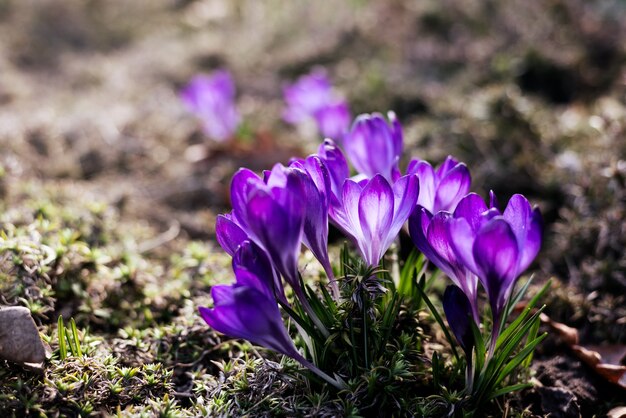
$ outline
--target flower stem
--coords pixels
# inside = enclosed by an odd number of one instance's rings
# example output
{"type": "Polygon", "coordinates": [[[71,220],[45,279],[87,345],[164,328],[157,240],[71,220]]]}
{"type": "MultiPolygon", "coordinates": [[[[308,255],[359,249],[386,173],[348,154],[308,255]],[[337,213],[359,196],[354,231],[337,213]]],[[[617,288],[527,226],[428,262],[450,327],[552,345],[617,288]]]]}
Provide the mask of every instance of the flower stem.
{"type": "Polygon", "coordinates": [[[346,389],[345,384],[341,383],[337,380],[331,377],[316,366],[310,362],[300,355],[298,355],[295,359],[301,363],[302,365],[310,370],[319,377],[339,390],[346,389]]]}
{"type": "Polygon", "coordinates": [[[324,269],[326,273],[333,298],[337,301],[341,300],[341,296],[338,284],[331,266],[329,264],[328,266],[324,266],[324,269]]]}
{"type": "Polygon", "coordinates": [[[466,352],[467,365],[466,370],[466,385],[468,394],[471,394],[473,390],[474,374],[473,364],[471,356],[472,355],[471,351],[468,353],[466,352]]]}
{"type": "Polygon", "coordinates": [[[369,368],[368,347],[368,343],[367,318],[367,297],[362,290],[362,310],[363,332],[364,356],[364,361],[366,370],[370,369],[369,368]]]}

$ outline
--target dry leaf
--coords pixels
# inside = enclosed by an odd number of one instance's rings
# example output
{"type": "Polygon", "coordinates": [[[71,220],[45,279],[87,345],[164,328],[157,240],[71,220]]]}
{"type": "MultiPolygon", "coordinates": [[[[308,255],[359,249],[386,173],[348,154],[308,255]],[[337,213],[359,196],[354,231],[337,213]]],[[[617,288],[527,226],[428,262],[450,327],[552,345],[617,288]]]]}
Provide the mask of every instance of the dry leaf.
{"type": "Polygon", "coordinates": [[[626,389],[626,366],[622,365],[621,363],[626,355],[626,346],[622,345],[590,346],[586,347],[578,345],[579,339],[579,335],[577,330],[564,324],[551,320],[547,315],[541,314],[541,321],[549,325],[570,348],[577,357],[592,368],[605,379],[626,389]]]}
{"type": "Polygon", "coordinates": [[[621,406],[611,409],[607,414],[607,418],[626,418],[626,406],[621,406]]]}
{"type": "Polygon", "coordinates": [[[542,322],[547,323],[551,328],[557,332],[562,340],[567,344],[571,346],[579,344],[579,338],[578,331],[574,328],[568,326],[564,324],[551,320],[546,314],[542,313],[540,318],[542,322]]]}

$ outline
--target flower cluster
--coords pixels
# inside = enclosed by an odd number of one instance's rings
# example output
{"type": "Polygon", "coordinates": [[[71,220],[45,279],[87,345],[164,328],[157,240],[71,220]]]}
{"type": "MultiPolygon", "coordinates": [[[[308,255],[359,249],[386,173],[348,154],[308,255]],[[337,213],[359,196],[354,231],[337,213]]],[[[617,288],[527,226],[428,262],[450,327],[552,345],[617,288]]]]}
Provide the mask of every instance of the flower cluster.
{"type": "MultiPolygon", "coordinates": [[[[331,384],[340,387],[341,377],[331,377],[315,363],[315,351],[309,347],[310,362],[296,347],[283,320],[279,307],[295,321],[305,343],[316,338],[328,338],[331,326],[317,307],[324,304],[303,281],[297,264],[303,243],[320,263],[328,279],[327,303],[335,304],[351,297],[342,292],[338,282],[347,277],[337,277],[328,250],[329,224],[333,224],[355,245],[367,280],[377,280],[383,258],[407,223],[412,241],[428,260],[446,274],[453,283],[443,295],[443,305],[450,328],[467,355],[468,368],[472,360],[472,349],[477,344],[476,331],[484,321],[478,295],[480,285],[486,291],[491,321],[491,344],[488,357],[492,355],[503,329],[516,282],[540,250],[542,222],[540,213],[522,195],[513,195],[504,211],[500,211],[495,195],[491,192],[488,204],[478,195],[470,192],[470,174],[466,165],[449,156],[436,170],[426,161],[411,160],[403,174],[400,164],[403,146],[402,126],[391,111],[387,121],[381,114],[359,115],[349,130],[334,129],[337,142],[327,138],[315,153],[303,159],[294,159],[286,166],[279,164],[259,175],[243,167],[234,175],[231,185],[232,212],[218,216],[216,230],[218,243],[232,256],[235,284],[212,287],[213,308],[200,308],[201,315],[212,328],[233,337],[243,338],[295,359],[331,384]],[[287,285],[294,297],[288,298],[287,285]]],[[[286,117],[294,121],[306,116],[318,118],[324,106],[334,106],[329,84],[321,73],[311,73],[285,91],[289,107],[286,117]]]]}

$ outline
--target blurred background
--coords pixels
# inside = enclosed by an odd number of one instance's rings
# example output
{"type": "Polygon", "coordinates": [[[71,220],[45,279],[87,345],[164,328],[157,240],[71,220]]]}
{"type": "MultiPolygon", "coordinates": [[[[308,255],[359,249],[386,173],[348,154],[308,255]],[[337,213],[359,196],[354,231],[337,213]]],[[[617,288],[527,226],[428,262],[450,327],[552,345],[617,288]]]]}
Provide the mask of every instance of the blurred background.
{"type": "Polygon", "coordinates": [[[552,313],[604,340],[625,341],[626,233],[626,3],[622,1],[554,0],[430,0],[408,1],[169,0],[0,0],[0,151],[2,207],[7,219],[27,199],[64,197],[64,206],[79,200],[104,202],[114,208],[121,222],[146,225],[162,232],[175,221],[181,225],[179,240],[212,238],[215,215],[228,209],[228,187],[231,174],[242,165],[258,170],[314,151],[322,138],[305,134],[282,121],[283,87],[317,66],[324,67],[337,90],[348,99],[353,113],[394,110],[405,127],[405,158],[420,157],[438,165],[449,153],[468,164],[473,176],[473,190],[484,195],[493,188],[504,202],[513,193],[522,193],[544,210],[547,238],[537,265],[544,278],[553,275],[571,288],[553,293],[552,313]],[[237,105],[244,119],[247,134],[239,141],[218,145],[205,136],[200,123],[182,104],[177,94],[193,75],[228,68],[237,87],[237,105]],[[201,161],[190,161],[189,149],[199,145],[205,149],[201,161]],[[593,320],[616,326],[596,328],[593,320]]]}

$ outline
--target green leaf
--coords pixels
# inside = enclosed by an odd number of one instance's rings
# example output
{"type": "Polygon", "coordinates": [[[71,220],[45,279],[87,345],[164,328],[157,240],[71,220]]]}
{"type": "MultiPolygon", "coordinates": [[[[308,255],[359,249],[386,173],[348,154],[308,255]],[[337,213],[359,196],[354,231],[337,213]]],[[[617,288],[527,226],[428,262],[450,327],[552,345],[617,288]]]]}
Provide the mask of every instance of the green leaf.
{"type": "Polygon", "coordinates": [[[301,316],[294,310],[283,302],[278,300],[279,305],[286,311],[289,316],[312,338],[317,342],[323,342],[325,339],[319,335],[314,326],[308,322],[304,320],[302,316],[301,316]]]}
{"type": "Polygon", "coordinates": [[[504,324],[509,316],[511,312],[514,308],[520,301],[522,299],[534,278],[533,274],[524,284],[520,289],[520,290],[513,295],[508,302],[504,310],[503,318],[502,323],[504,324]]]}
{"type": "Polygon", "coordinates": [[[72,354],[77,357],[82,357],[83,355],[81,347],[81,344],[79,336],[74,318],[70,318],[70,327],[72,335],[73,343],[73,345],[72,354]]]}
{"type": "Polygon", "coordinates": [[[506,341],[512,333],[517,332],[517,330],[525,320],[531,312],[534,307],[547,291],[551,284],[551,280],[548,281],[542,288],[528,303],[526,307],[522,313],[508,326],[504,329],[498,338],[496,344],[496,348],[506,341]]]}
{"type": "Polygon", "coordinates": [[[383,306],[383,316],[381,320],[379,329],[382,331],[377,351],[376,356],[380,356],[384,353],[387,342],[392,331],[395,320],[397,318],[400,307],[401,306],[398,293],[393,293],[393,295],[390,302],[383,306]]]}
{"type": "MultiPolygon", "coordinates": [[[[537,338],[538,333],[541,323],[540,318],[538,318],[533,325],[530,330],[528,334],[527,341],[532,341],[536,338],[537,338]]],[[[533,357],[534,352],[531,352],[529,356],[527,357],[522,366],[523,368],[527,368],[531,365],[533,357]]]]}
{"type": "Polygon", "coordinates": [[[405,297],[412,298],[415,294],[414,287],[416,284],[416,275],[423,263],[424,258],[415,247],[413,249],[406,260],[400,275],[400,280],[397,291],[401,295],[405,297]]]}
{"type": "Polygon", "coordinates": [[[325,326],[334,322],[334,317],[330,314],[330,310],[325,307],[321,302],[315,293],[309,285],[304,286],[307,299],[311,307],[315,313],[325,326]]]}
{"type": "Polygon", "coordinates": [[[495,387],[518,366],[525,359],[531,354],[536,346],[547,337],[547,333],[545,333],[540,336],[536,338],[529,343],[510,361],[500,373],[496,382],[495,387]]]}
{"type": "MultiPolygon", "coordinates": [[[[518,363],[513,367],[509,368],[513,361],[517,361],[521,362],[526,356],[519,358],[519,353],[512,360],[508,361],[510,356],[523,339],[527,336],[530,329],[534,324],[534,322],[539,320],[539,317],[545,306],[540,309],[518,329],[515,333],[511,334],[508,340],[502,342],[501,346],[497,346],[494,353],[494,357],[490,359],[479,383],[477,384],[475,393],[477,394],[478,398],[477,402],[479,403],[483,397],[488,396],[507,375],[512,372],[513,368],[516,367],[518,363]],[[502,372],[507,369],[507,373],[502,372]]],[[[543,338],[543,335],[527,345],[520,353],[525,352],[530,353],[534,348],[543,338]]]]}
{"type": "Polygon", "coordinates": [[[67,358],[68,354],[66,342],[65,332],[65,328],[63,320],[62,315],[59,315],[57,323],[57,328],[59,348],[59,352],[60,360],[64,360],[67,358]]]}
{"type": "Polygon", "coordinates": [[[532,384],[528,383],[520,383],[522,384],[517,384],[504,387],[494,392],[487,400],[491,400],[503,395],[513,392],[528,388],[533,386],[532,384]]]}
{"type": "MultiPolygon", "coordinates": [[[[486,353],[486,349],[483,336],[480,331],[478,327],[473,320],[470,323],[470,324],[474,339],[475,344],[474,347],[476,358],[475,371],[480,372],[484,365],[486,353]]],[[[466,361],[471,361],[471,358],[466,361]]]]}
{"type": "Polygon", "coordinates": [[[433,355],[432,359],[433,379],[433,383],[435,391],[439,391],[440,387],[441,363],[440,365],[439,358],[437,353],[436,351],[433,355]]]}
{"type": "Polygon", "coordinates": [[[332,297],[328,291],[325,286],[320,286],[320,287],[324,301],[329,312],[329,314],[332,318],[336,318],[337,316],[338,309],[335,301],[332,297]]]}
{"type": "Polygon", "coordinates": [[[427,305],[430,311],[434,318],[443,330],[444,334],[450,345],[457,362],[461,360],[460,359],[457,349],[456,351],[456,343],[452,338],[442,318],[422,288],[416,286],[416,288],[427,305]]]}

